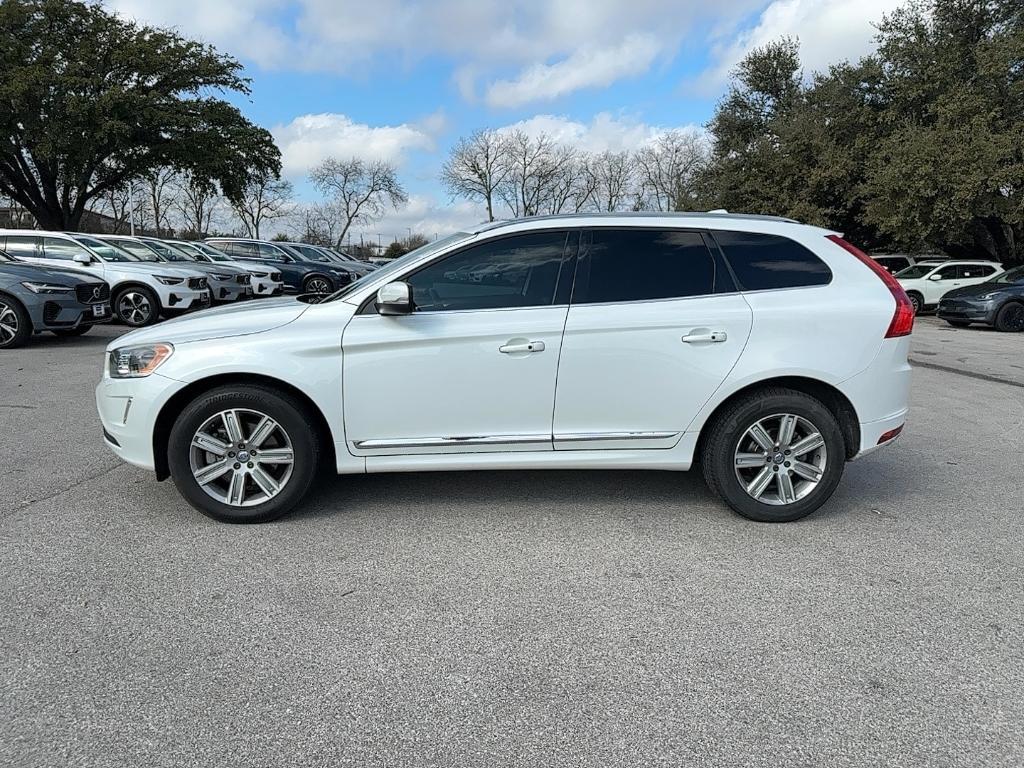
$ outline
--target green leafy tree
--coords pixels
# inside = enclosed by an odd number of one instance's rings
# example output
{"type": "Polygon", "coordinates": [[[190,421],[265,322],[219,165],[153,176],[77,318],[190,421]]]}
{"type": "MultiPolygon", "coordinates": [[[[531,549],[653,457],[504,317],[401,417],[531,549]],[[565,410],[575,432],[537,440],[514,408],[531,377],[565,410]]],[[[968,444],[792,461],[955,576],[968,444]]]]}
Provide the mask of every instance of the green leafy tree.
{"type": "Polygon", "coordinates": [[[248,81],[241,76],[241,64],[207,45],[183,38],[176,33],[126,21],[96,5],[63,0],[3,0],[0,11],[0,191],[31,211],[41,226],[52,229],[76,229],[90,201],[124,185],[127,180],[148,177],[155,169],[171,167],[219,188],[230,201],[239,202],[253,177],[280,172],[280,155],[269,132],[248,122],[236,107],[214,95],[229,92],[249,94],[248,81]]]}
{"type": "Polygon", "coordinates": [[[916,0],[886,18],[880,26],[878,52],[874,59],[884,74],[880,94],[885,104],[886,132],[876,145],[867,186],[867,215],[901,247],[938,247],[956,255],[986,255],[1008,265],[1024,262],[1024,5],[1018,0],[916,0]]]}

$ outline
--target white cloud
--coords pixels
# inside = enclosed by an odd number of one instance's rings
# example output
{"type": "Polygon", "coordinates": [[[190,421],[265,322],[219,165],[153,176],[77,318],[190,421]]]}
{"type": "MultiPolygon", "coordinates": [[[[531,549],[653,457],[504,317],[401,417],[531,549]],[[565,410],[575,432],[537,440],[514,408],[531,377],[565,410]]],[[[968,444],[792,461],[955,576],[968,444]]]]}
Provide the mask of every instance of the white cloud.
{"type": "Polygon", "coordinates": [[[444,127],[444,117],[439,113],[428,117],[420,124],[403,124],[395,126],[373,126],[355,122],[345,115],[330,113],[302,115],[285,124],[270,129],[282,154],[283,175],[292,178],[304,176],[313,167],[328,156],[342,158],[357,157],[368,160],[387,160],[400,166],[410,151],[433,151],[435,147],[435,134],[444,127]]]}
{"type": "Polygon", "coordinates": [[[589,152],[634,150],[652,142],[671,128],[702,131],[699,126],[654,126],[626,117],[616,117],[609,113],[603,112],[596,115],[588,122],[582,122],[563,116],[543,114],[502,127],[497,130],[505,132],[520,130],[531,136],[546,135],[555,141],[589,152]]]}
{"type": "Polygon", "coordinates": [[[749,51],[784,36],[797,37],[800,43],[801,61],[805,72],[824,70],[831,64],[846,60],[854,60],[874,50],[875,24],[886,14],[904,4],[904,0],[775,0],[761,14],[755,27],[737,32],[716,44],[713,49],[714,64],[700,76],[696,84],[705,92],[716,92],[727,81],[730,71],[749,51]]]}
{"type": "Polygon", "coordinates": [[[497,107],[516,107],[535,101],[549,101],[582,88],[606,86],[624,77],[641,74],[648,69],[660,51],[661,43],[651,34],[635,34],[627,37],[619,44],[609,47],[583,46],[565,59],[553,64],[535,64],[527,68],[515,80],[500,80],[491,84],[487,91],[486,100],[489,105],[497,107]]]}
{"type": "Polygon", "coordinates": [[[493,83],[493,104],[521,104],[534,98],[548,100],[581,88],[600,86],[647,71],[657,56],[671,57],[693,26],[710,21],[737,20],[762,4],[763,0],[719,0],[713,6],[701,0],[567,0],[520,2],[505,0],[329,0],[108,0],[108,6],[121,14],[197,36],[266,69],[366,74],[378,66],[409,66],[424,59],[439,58],[451,64],[461,93],[473,96],[477,80],[493,83]]]}

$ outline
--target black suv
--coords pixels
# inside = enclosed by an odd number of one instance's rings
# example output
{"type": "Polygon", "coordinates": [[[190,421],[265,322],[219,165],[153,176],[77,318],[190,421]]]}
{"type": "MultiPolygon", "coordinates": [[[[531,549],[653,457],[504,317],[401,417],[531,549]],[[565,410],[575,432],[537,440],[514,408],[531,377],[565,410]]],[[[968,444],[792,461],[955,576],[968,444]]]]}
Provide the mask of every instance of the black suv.
{"type": "Polygon", "coordinates": [[[205,241],[239,261],[254,261],[272,265],[281,272],[286,293],[309,293],[328,294],[353,281],[353,275],[337,265],[314,261],[283,244],[259,240],[230,238],[212,238],[205,241]]]}

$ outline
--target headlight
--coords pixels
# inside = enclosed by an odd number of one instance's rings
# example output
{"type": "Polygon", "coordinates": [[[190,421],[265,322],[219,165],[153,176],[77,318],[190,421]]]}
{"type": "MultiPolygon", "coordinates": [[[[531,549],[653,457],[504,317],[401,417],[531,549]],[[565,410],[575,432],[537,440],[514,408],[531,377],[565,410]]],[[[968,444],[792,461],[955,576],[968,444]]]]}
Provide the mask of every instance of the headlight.
{"type": "Polygon", "coordinates": [[[173,277],[167,276],[160,276],[155,276],[158,281],[165,285],[176,285],[184,283],[184,278],[173,277]]]}
{"type": "Polygon", "coordinates": [[[74,291],[73,287],[44,283],[39,283],[26,281],[21,283],[22,286],[36,294],[59,294],[70,293],[74,291]]]}
{"type": "Polygon", "coordinates": [[[167,359],[171,356],[174,350],[173,345],[166,343],[156,343],[156,344],[116,349],[110,352],[110,359],[109,370],[111,378],[134,378],[145,377],[151,374],[167,359]]]}
{"type": "Polygon", "coordinates": [[[232,279],[232,275],[224,274],[210,273],[209,276],[211,278],[218,281],[228,281],[232,279]]]}

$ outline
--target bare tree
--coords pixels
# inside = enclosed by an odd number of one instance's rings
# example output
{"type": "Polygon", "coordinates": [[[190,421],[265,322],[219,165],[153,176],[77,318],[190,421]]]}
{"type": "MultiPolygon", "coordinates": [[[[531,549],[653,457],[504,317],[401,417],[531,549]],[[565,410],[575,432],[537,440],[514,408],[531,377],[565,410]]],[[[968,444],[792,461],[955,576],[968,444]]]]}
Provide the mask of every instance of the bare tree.
{"type": "Polygon", "coordinates": [[[506,160],[508,171],[497,191],[499,196],[515,217],[535,216],[548,209],[552,201],[554,181],[558,178],[565,156],[559,152],[553,139],[543,133],[535,138],[518,130],[507,136],[507,147],[506,160]]]}
{"type": "Polygon", "coordinates": [[[139,195],[141,210],[152,216],[152,228],[158,237],[171,233],[170,218],[174,196],[179,187],[178,180],[178,172],[171,167],[165,166],[153,170],[142,179],[135,192],[139,195]]]}
{"type": "Polygon", "coordinates": [[[451,196],[483,201],[486,205],[488,221],[494,221],[494,200],[498,189],[505,179],[509,171],[506,154],[507,140],[502,134],[488,129],[476,132],[467,138],[461,138],[451,151],[447,160],[442,168],[441,177],[442,184],[451,196]]]}
{"type": "Polygon", "coordinates": [[[265,224],[291,215],[294,209],[294,189],[291,182],[268,175],[264,175],[250,183],[245,190],[242,199],[232,208],[245,228],[247,236],[258,239],[261,237],[261,227],[265,224]]]}
{"type": "Polygon", "coordinates": [[[332,202],[316,203],[304,206],[301,212],[302,220],[300,226],[303,232],[302,241],[323,246],[338,246],[341,241],[337,235],[343,217],[337,205],[332,202]]]}
{"type": "Polygon", "coordinates": [[[637,202],[644,207],[649,207],[659,211],[672,211],[687,210],[694,197],[694,182],[697,175],[709,162],[710,155],[707,143],[696,131],[673,130],[662,135],[653,145],[642,148],[635,154],[640,188],[637,202]]]}
{"type": "Polygon", "coordinates": [[[91,229],[110,230],[110,234],[124,234],[130,232],[130,220],[134,214],[136,222],[142,222],[145,215],[146,201],[137,184],[134,195],[130,187],[130,181],[120,185],[108,188],[101,194],[93,198],[87,208],[90,213],[109,218],[110,223],[102,223],[89,216],[83,217],[82,223],[91,229]]]}
{"type": "Polygon", "coordinates": [[[598,211],[612,212],[621,210],[632,202],[635,192],[636,162],[627,151],[617,152],[606,151],[587,158],[585,170],[589,180],[588,188],[590,205],[598,211]]]}
{"type": "Polygon", "coordinates": [[[356,158],[345,160],[327,158],[311,171],[310,179],[316,188],[336,205],[340,217],[341,225],[334,244],[340,247],[350,228],[369,224],[381,218],[389,205],[395,208],[409,199],[397,177],[395,169],[390,163],[381,160],[369,162],[356,158]]]}
{"type": "Polygon", "coordinates": [[[176,203],[183,220],[182,229],[189,234],[201,237],[211,232],[214,217],[224,205],[224,201],[213,182],[191,176],[181,177],[176,203]]]}

